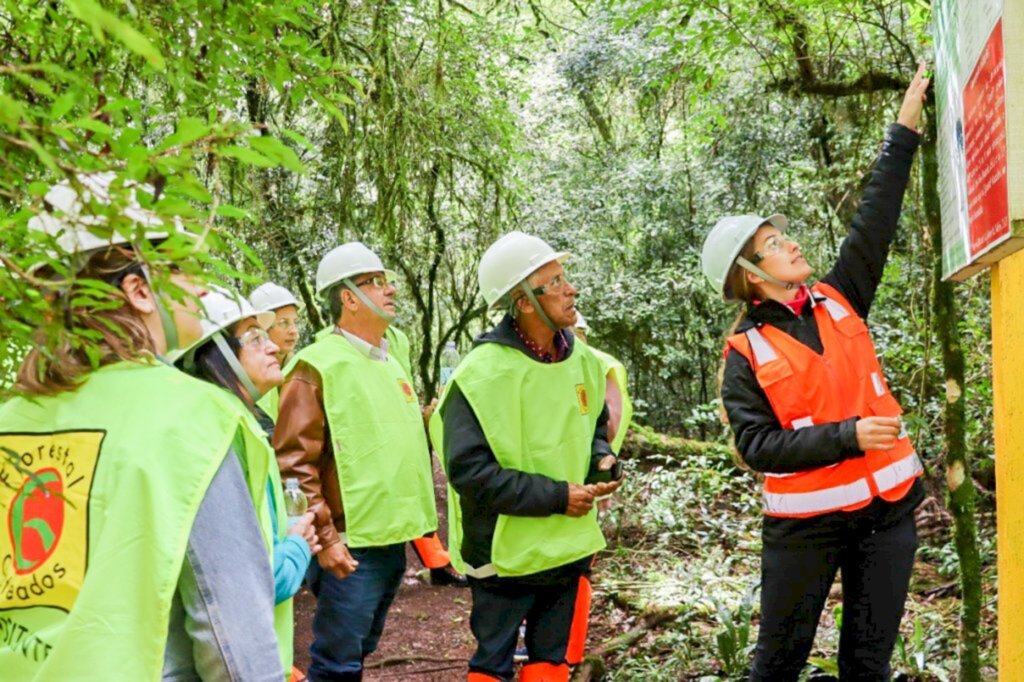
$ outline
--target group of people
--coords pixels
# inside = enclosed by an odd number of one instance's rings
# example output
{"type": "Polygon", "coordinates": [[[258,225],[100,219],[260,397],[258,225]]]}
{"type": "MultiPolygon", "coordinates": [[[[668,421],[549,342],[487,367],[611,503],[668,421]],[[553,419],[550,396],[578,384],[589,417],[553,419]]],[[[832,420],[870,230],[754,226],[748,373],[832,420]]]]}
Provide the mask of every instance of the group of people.
{"type": "MultiPolygon", "coordinates": [[[[18,396],[0,405],[0,446],[17,461],[2,460],[0,502],[9,512],[0,540],[0,667],[4,679],[282,680],[302,677],[292,666],[294,594],[306,583],[316,598],[309,680],[360,680],[365,658],[375,650],[405,570],[405,544],[411,542],[439,582],[468,583],[472,596],[471,628],[478,647],[468,664],[468,682],[514,679],[514,655],[524,626],[526,658],[517,675],[525,682],[565,681],[584,654],[594,558],[605,545],[596,504],[624,483],[617,456],[632,414],[622,363],[588,346],[577,294],[562,264],[570,257],[537,237],[512,231],[490,245],[477,265],[481,295],[501,321],[479,337],[445,384],[436,405],[421,405],[413,384],[408,338],[395,327],[395,274],[363,243],[348,242],[324,254],[314,284],[332,323],[296,351],[303,308],[289,290],[268,281],[243,298],[238,292],[204,286],[167,260],[143,258],[136,237],[98,229],[89,207],[105,201],[114,176],[96,173],[54,186],[29,227],[47,236],[62,255],[33,274],[67,327],[56,345],[32,347],[17,375],[18,396]],[[438,540],[431,445],[447,476],[450,556],[438,540]],[[288,520],[282,480],[308,497],[308,513],[288,520]]],[[[781,214],[728,216],[714,225],[703,245],[702,270],[725,299],[744,302],[737,324],[726,338],[722,399],[738,450],[749,467],[763,474],[764,510],[760,626],[751,680],[796,680],[807,660],[820,614],[837,570],[842,572],[844,607],[839,663],[842,679],[887,680],[916,546],[913,510],[922,498],[921,468],[864,326],[896,228],[918,138],[917,126],[928,81],[919,70],[887,135],[835,267],[812,287],[804,284],[812,272],[781,214]]],[[[181,230],[133,203],[122,211],[156,247],[181,230]]]]}

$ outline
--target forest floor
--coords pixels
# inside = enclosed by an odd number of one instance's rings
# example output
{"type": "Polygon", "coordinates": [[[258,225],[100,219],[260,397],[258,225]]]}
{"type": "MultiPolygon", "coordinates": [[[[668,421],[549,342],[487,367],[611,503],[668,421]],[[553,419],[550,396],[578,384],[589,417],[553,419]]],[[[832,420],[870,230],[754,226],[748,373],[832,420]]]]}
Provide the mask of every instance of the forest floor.
{"type": "MultiPolygon", "coordinates": [[[[642,459],[626,461],[630,479],[613,508],[602,517],[610,548],[601,553],[596,567],[588,652],[608,666],[605,679],[654,681],[744,679],[756,634],[758,569],[760,544],[757,484],[750,476],[738,472],[728,460],[710,452],[659,457],[647,451],[642,459]]],[[[475,645],[469,628],[470,590],[428,585],[423,567],[409,547],[404,582],[391,609],[378,651],[366,660],[365,680],[462,681],[475,645]]],[[[920,548],[893,665],[895,681],[955,680],[960,603],[955,552],[950,541],[950,516],[934,494],[918,510],[920,548]]],[[[816,645],[803,679],[814,681],[835,680],[842,592],[837,580],[821,618],[816,645]]],[[[994,519],[984,512],[979,520],[982,555],[985,559],[986,604],[983,615],[983,679],[995,679],[994,519]]],[[[305,587],[296,599],[295,662],[300,669],[307,670],[315,601],[305,587]]],[[[446,529],[443,476],[436,472],[442,535],[446,529]]]]}

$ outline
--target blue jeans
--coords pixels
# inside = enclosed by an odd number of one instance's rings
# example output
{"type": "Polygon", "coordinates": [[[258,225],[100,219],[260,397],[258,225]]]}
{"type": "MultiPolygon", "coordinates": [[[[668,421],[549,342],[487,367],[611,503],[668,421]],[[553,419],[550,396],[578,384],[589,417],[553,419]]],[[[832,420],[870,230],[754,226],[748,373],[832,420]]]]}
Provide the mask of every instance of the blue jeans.
{"type": "Polygon", "coordinates": [[[386,546],[350,549],[350,553],[359,563],[357,570],[346,578],[340,579],[323,570],[314,558],[307,572],[308,585],[317,599],[317,608],[312,627],[314,639],[311,649],[312,660],[308,675],[310,681],[331,680],[344,676],[349,677],[362,670],[364,658],[375,650],[383,630],[387,612],[399,589],[405,569],[405,543],[386,546]]]}

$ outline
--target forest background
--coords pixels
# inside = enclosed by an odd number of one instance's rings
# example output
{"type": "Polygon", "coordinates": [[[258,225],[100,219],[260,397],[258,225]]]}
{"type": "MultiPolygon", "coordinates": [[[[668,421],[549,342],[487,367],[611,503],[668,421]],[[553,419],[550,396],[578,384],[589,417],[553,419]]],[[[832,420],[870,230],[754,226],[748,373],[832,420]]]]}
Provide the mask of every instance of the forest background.
{"type": "MultiPolygon", "coordinates": [[[[161,195],[139,199],[163,216],[179,216],[210,245],[186,267],[246,292],[268,278],[295,291],[306,303],[306,340],[326,321],[311,286],[317,260],[328,248],[356,238],[375,248],[400,277],[398,324],[410,335],[421,398],[436,395],[440,349],[454,340],[463,352],[489,323],[476,283],[476,265],[483,250],[503,231],[524,229],[575,255],[566,266],[592,330],[590,341],[625,362],[642,434],[627,446],[637,483],[608,523],[615,528],[604,607],[651,631],[617,653],[621,680],[742,675],[756,623],[757,481],[732,467],[716,394],[723,337],[736,312],[720,302],[699,272],[699,249],[704,234],[721,214],[785,212],[811,263],[826,271],[851,221],[883,135],[919,60],[929,60],[931,7],[925,0],[492,0],[306,2],[74,0],[32,3],[9,0],[0,5],[0,302],[0,369],[5,393],[33,333],[68,338],[31,272],[53,246],[25,229],[48,186],[82,171],[115,170],[123,181],[151,182],[161,195]],[[669,605],[672,618],[650,618],[669,605]]],[[[994,673],[994,486],[988,276],[952,286],[937,279],[938,208],[931,108],[883,286],[869,322],[889,380],[927,469],[931,496],[922,511],[922,557],[895,665],[902,674],[922,679],[980,679],[994,673]]],[[[838,612],[826,613],[814,667],[821,674],[833,671],[838,612]]]]}

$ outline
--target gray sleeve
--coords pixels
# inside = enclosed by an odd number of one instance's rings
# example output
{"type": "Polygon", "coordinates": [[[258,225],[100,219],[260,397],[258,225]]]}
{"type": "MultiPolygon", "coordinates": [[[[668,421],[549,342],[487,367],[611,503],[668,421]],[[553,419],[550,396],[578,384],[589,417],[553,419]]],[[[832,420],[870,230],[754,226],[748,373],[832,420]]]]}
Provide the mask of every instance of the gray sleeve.
{"type": "Polygon", "coordinates": [[[273,624],[274,588],[270,561],[254,507],[237,457],[232,454],[227,456],[213,479],[202,502],[189,537],[188,548],[178,586],[184,610],[184,626],[191,641],[195,669],[202,680],[262,681],[279,682],[285,678],[273,624]]]}

